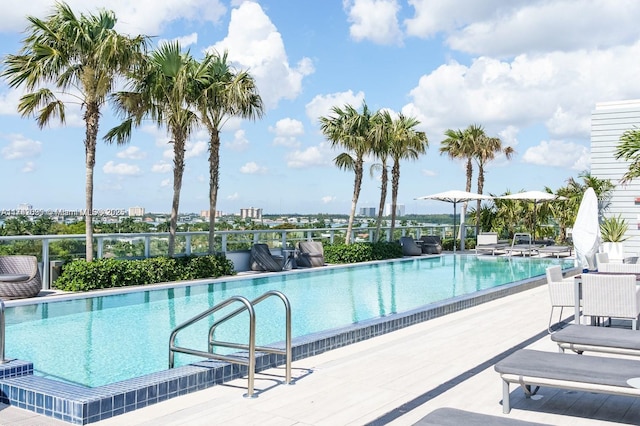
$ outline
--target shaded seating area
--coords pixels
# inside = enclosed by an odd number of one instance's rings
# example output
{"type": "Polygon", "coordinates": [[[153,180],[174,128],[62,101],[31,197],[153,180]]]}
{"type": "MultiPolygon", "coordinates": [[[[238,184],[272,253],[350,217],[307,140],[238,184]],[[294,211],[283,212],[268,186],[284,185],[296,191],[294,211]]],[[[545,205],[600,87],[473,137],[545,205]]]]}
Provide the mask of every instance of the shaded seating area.
{"type": "Polygon", "coordinates": [[[412,236],[405,236],[400,238],[400,243],[402,250],[403,256],[419,256],[423,254],[422,249],[415,241],[412,236]]]}
{"type": "Polygon", "coordinates": [[[442,251],[442,245],[441,240],[439,236],[422,236],[420,240],[421,242],[421,250],[423,254],[440,254],[442,251]]]}
{"type": "Polygon", "coordinates": [[[42,283],[36,256],[14,255],[12,256],[0,256],[0,299],[12,299],[27,298],[37,296],[42,288],[42,283]]]}
{"type": "Polygon", "coordinates": [[[267,244],[254,244],[252,247],[250,257],[250,265],[252,271],[273,272],[282,271],[284,266],[284,257],[280,255],[273,255],[270,250],[267,244]]]}
{"type": "Polygon", "coordinates": [[[322,242],[316,241],[299,241],[297,247],[299,252],[296,261],[297,267],[320,267],[325,265],[324,252],[322,242]]]}

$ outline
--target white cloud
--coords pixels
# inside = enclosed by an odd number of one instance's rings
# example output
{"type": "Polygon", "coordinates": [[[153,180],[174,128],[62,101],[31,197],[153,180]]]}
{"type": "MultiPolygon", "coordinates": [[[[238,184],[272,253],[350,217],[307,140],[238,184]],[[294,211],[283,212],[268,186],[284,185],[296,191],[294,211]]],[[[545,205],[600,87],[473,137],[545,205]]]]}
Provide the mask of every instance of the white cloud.
{"type": "Polygon", "coordinates": [[[194,142],[187,142],[186,145],[185,159],[196,157],[198,157],[204,154],[208,151],[208,143],[203,141],[198,141],[194,142]]]}
{"type": "Polygon", "coordinates": [[[172,164],[162,161],[160,162],[152,165],[151,171],[155,173],[167,173],[171,172],[173,168],[172,164]]]}
{"type": "Polygon", "coordinates": [[[336,200],[336,197],[334,196],[325,196],[321,198],[321,200],[323,204],[327,204],[332,202],[336,200]]]}
{"type": "Polygon", "coordinates": [[[172,179],[168,178],[166,179],[161,180],[160,185],[162,187],[168,187],[172,185],[172,179]]]}
{"type": "Polygon", "coordinates": [[[237,200],[239,199],[239,195],[238,192],[234,192],[236,193],[230,195],[225,198],[228,200],[237,200]]]}
{"type": "Polygon", "coordinates": [[[8,160],[12,160],[26,158],[30,158],[39,156],[42,150],[42,144],[41,142],[28,139],[21,135],[8,135],[11,140],[8,145],[3,148],[0,152],[3,158],[8,160]]]}
{"type": "Polygon", "coordinates": [[[255,162],[249,162],[240,168],[240,172],[244,174],[266,174],[268,170],[267,169],[266,167],[260,166],[255,162]]]}
{"type": "MultiPolygon", "coordinates": [[[[198,35],[197,33],[193,33],[188,35],[180,37],[175,38],[170,41],[177,41],[182,48],[186,48],[190,46],[191,45],[197,44],[198,39],[198,35]]],[[[164,39],[160,39],[157,41],[157,45],[159,46],[169,41],[169,40],[164,39]]]]}
{"type": "Polygon", "coordinates": [[[21,170],[24,173],[30,173],[35,171],[36,170],[35,163],[31,161],[27,161],[21,170]]]}
{"type": "Polygon", "coordinates": [[[297,120],[289,118],[285,118],[276,122],[275,126],[269,126],[268,130],[276,135],[272,144],[279,146],[292,147],[296,147],[300,146],[300,142],[297,137],[304,135],[304,128],[303,123],[297,120]]]}
{"type": "Polygon", "coordinates": [[[355,94],[350,90],[343,92],[339,92],[326,95],[316,95],[310,102],[305,105],[306,116],[315,124],[317,124],[320,117],[331,115],[331,109],[335,106],[342,107],[347,104],[349,104],[356,108],[360,107],[365,98],[365,94],[361,91],[355,94]]]}
{"type": "Polygon", "coordinates": [[[568,168],[578,171],[588,170],[590,162],[589,151],[587,147],[571,142],[567,142],[555,140],[550,141],[543,141],[538,145],[527,149],[522,158],[523,162],[538,165],[568,168]]]}
{"type": "Polygon", "coordinates": [[[422,169],[421,172],[423,176],[429,177],[433,177],[437,176],[437,173],[435,171],[424,169],[422,169]]]}
{"type": "Polygon", "coordinates": [[[136,165],[132,165],[124,163],[117,163],[117,164],[113,161],[108,161],[103,167],[103,172],[107,174],[127,175],[131,176],[136,175],[140,175],[142,170],[136,165]]]}
{"type": "Polygon", "coordinates": [[[233,139],[231,142],[225,142],[224,145],[227,148],[234,151],[245,151],[249,146],[249,142],[245,135],[245,131],[241,129],[234,132],[233,139]]]}
{"type": "Polygon", "coordinates": [[[296,169],[317,166],[325,167],[332,165],[332,156],[334,155],[326,143],[321,143],[320,145],[309,147],[303,150],[298,150],[291,152],[286,155],[287,167],[296,169]]]}
{"type": "Polygon", "coordinates": [[[395,44],[398,45],[402,43],[402,33],[400,29],[397,17],[400,7],[397,0],[344,0],[344,6],[348,13],[348,19],[351,24],[350,29],[350,35],[355,41],[370,40],[376,44],[391,45],[395,44]]]}
{"type": "Polygon", "coordinates": [[[301,92],[303,78],[315,71],[311,59],[305,57],[300,60],[297,65],[292,67],[287,56],[281,34],[259,4],[251,1],[245,1],[237,8],[232,10],[227,37],[209,48],[221,53],[227,50],[229,54],[229,60],[237,64],[243,69],[248,69],[254,78],[266,108],[275,108],[281,99],[295,99],[301,92]]]}
{"type": "Polygon", "coordinates": [[[119,158],[133,160],[140,160],[146,158],[146,153],[138,147],[134,146],[130,146],[124,150],[117,153],[116,156],[119,158]]]}

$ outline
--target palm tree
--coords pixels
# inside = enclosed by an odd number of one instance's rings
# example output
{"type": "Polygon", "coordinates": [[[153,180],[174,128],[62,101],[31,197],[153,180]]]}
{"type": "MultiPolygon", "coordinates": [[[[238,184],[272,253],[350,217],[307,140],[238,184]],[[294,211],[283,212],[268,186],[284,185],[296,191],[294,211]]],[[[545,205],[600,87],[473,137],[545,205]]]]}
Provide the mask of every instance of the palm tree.
{"type": "Polygon", "coordinates": [[[207,54],[196,73],[196,79],[199,84],[197,91],[197,107],[201,123],[207,128],[210,137],[209,144],[209,167],[210,171],[209,192],[209,253],[214,253],[214,238],[215,216],[219,184],[220,142],[220,130],[230,117],[240,117],[253,120],[263,116],[263,104],[253,77],[247,71],[235,71],[227,62],[227,51],[221,56],[215,53],[207,54]]]}
{"type": "Polygon", "coordinates": [[[372,138],[373,145],[372,152],[375,157],[381,161],[370,166],[370,173],[372,178],[376,172],[380,171],[381,188],[378,212],[376,223],[375,240],[378,241],[381,239],[381,228],[382,218],[386,201],[388,184],[388,169],[387,162],[389,154],[390,145],[389,136],[392,121],[388,115],[381,114],[377,114],[372,130],[373,133],[372,138]]]}
{"type": "Polygon", "coordinates": [[[166,126],[172,140],[174,157],[173,178],[173,194],[169,231],[168,256],[175,255],[175,241],[181,188],[184,169],[185,144],[198,123],[198,116],[191,108],[194,104],[194,96],[197,84],[194,78],[194,71],[197,65],[189,53],[182,53],[179,42],[166,42],[149,55],[144,65],[134,77],[131,91],[119,92],[112,95],[118,111],[125,118],[123,122],[109,131],[105,137],[108,142],[124,143],[130,140],[132,126],[139,125],[144,118],[149,117],[160,127],[166,126]]]}
{"type": "Polygon", "coordinates": [[[86,166],[85,211],[86,261],[93,261],[93,187],[96,145],[101,111],[118,78],[132,69],[141,59],[146,49],[148,39],[144,36],[128,37],[115,32],[116,17],[112,11],[101,11],[97,14],[76,16],[66,3],[56,3],[52,14],[43,20],[28,16],[29,25],[19,53],[5,56],[2,76],[7,78],[9,86],[13,88],[23,86],[30,92],[22,96],[18,108],[22,116],[34,116],[40,129],[48,125],[51,119],[57,118],[65,124],[66,104],[77,101],[84,111],[85,131],[85,162],[86,166]],[[67,99],[57,97],[52,87],[67,99]]]}
{"type": "MultiPolygon", "coordinates": [[[[395,225],[397,198],[399,186],[400,172],[400,164],[401,160],[416,160],[420,155],[425,153],[428,146],[428,140],[426,134],[423,132],[415,130],[415,127],[421,123],[415,117],[408,117],[400,113],[396,119],[392,121],[392,126],[390,134],[390,141],[389,155],[393,161],[392,172],[392,201],[391,224],[391,235],[393,236],[395,225]]],[[[383,112],[387,120],[391,118],[388,112],[383,112]]]]}
{"type": "Polygon", "coordinates": [[[636,127],[633,128],[624,132],[620,138],[620,143],[617,147],[616,151],[614,155],[616,159],[623,159],[630,162],[627,173],[624,174],[621,180],[621,183],[626,183],[640,176],[640,129],[636,127]]]}
{"type": "Polygon", "coordinates": [[[346,150],[334,159],[335,164],[341,169],[354,171],[354,187],[350,214],[345,241],[347,245],[351,242],[354,217],[361,188],[363,174],[364,156],[372,151],[371,130],[374,123],[374,116],[364,101],[361,114],[353,106],[346,104],[344,108],[336,107],[331,108],[333,115],[325,117],[320,117],[321,131],[331,143],[332,147],[340,147],[346,150]]]}
{"type": "MultiPolygon", "coordinates": [[[[504,154],[508,160],[516,153],[512,147],[503,147],[500,139],[496,137],[487,137],[480,126],[472,125],[469,130],[474,134],[474,152],[473,157],[478,166],[478,171],[477,190],[479,194],[483,194],[484,184],[485,180],[484,175],[485,164],[495,159],[498,154],[504,154]]],[[[479,215],[476,218],[476,235],[479,228],[479,215]]],[[[481,200],[478,199],[476,211],[480,211],[481,200]]]]}

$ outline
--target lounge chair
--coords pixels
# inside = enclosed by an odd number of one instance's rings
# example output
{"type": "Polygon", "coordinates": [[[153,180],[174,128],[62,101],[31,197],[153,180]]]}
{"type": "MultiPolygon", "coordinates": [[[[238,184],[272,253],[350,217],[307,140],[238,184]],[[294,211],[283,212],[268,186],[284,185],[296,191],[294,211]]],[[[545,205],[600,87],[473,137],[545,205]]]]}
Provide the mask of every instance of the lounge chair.
{"type": "Polygon", "coordinates": [[[478,413],[457,409],[444,407],[436,409],[415,423],[414,426],[458,426],[462,425],[467,426],[549,426],[546,424],[529,422],[521,420],[478,413]]]}
{"type": "Polygon", "coordinates": [[[284,257],[279,255],[272,255],[267,244],[253,244],[251,251],[251,270],[256,271],[267,271],[271,272],[282,271],[284,266],[284,257]]]}
{"type": "Polygon", "coordinates": [[[39,271],[37,258],[34,256],[14,255],[8,256],[0,256],[0,299],[12,299],[27,298],[37,296],[42,288],[41,276],[39,271]]]}
{"type": "Polygon", "coordinates": [[[318,241],[300,241],[298,244],[298,249],[299,253],[296,261],[297,267],[319,267],[325,265],[324,255],[324,251],[322,243],[318,241]]]}
{"type": "Polygon", "coordinates": [[[606,327],[598,327],[572,324],[556,332],[551,335],[551,340],[557,344],[561,353],[568,349],[572,351],[580,354],[586,351],[614,354],[640,356],[640,341],[638,331],[629,329],[606,327]]]}
{"type": "Polygon", "coordinates": [[[556,256],[558,258],[562,255],[571,256],[572,252],[572,246],[557,245],[553,244],[551,245],[547,245],[539,247],[537,249],[538,254],[547,254],[552,256],[556,256]]]}
{"type": "Polygon", "coordinates": [[[422,255],[422,250],[411,236],[400,237],[400,243],[402,250],[403,256],[418,256],[422,255]]]}
{"type": "Polygon", "coordinates": [[[421,250],[423,254],[441,254],[442,250],[441,240],[439,236],[422,236],[420,240],[422,241],[421,246],[421,250]]]}
{"type": "Polygon", "coordinates": [[[528,255],[531,256],[538,253],[539,246],[535,244],[532,239],[530,234],[526,233],[515,233],[511,245],[505,249],[511,256],[518,253],[524,257],[528,255]]]}
{"type": "Polygon", "coordinates": [[[638,326],[638,317],[640,314],[640,290],[638,290],[636,283],[637,280],[635,275],[610,275],[598,273],[587,273],[581,275],[582,283],[582,297],[583,315],[594,317],[605,317],[623,319],[628,319],[632,321],[632,329],[637,330],[638,326]]]}
{"type": "Polygon", "coordinates": [[[475,250],[476,255],[483,253],[489,253],[494,256],[497,252],[504,252],[508,245],[507,243],[499,242],[498,239],[498,234],[494,232],[487,232],[483,233],[479,233],[477,237],[476,245],[475,250]]]}
{"type": "Polygon", "coordinates": [[[544,386],[556,388],[589,392],[640,397],[640,389],[629,385],[628,380],[640,377],[640,360],[580,355],[522,349],[517,351],[495,364],[494,369],[499,373],[503,383],[503,395],[502,402],[504,414],[510,413],[510,383],[520,384],[528,398],[537,392],[530,390],[532,386],[544,386]]]}
{"type": "Polygon", "coordinates": [[[570,278],[564,279],[562,271],[562,267],[558,265],[546,268],[546,275],[551,304],[551,310],[548,327],[548,332],[552,334],[552,324],[554,308],[559,307],[560,309],[560,314],[558,324],[562,323],[562,313],[564,307],[575,307],[575,300],[574,279],[570,278]]]}

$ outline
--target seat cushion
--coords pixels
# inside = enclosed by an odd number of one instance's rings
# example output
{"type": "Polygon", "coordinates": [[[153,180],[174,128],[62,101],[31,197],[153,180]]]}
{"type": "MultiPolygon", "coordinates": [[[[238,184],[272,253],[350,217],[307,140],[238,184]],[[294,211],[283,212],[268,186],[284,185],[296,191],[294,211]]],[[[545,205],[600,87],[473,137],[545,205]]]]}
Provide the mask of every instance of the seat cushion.
{"type": "Polygon", "coordinates": [[[0,282],[15,282],[26,281],[29,279],[29,275],[23,274],[0,274],[0,282]]]}

